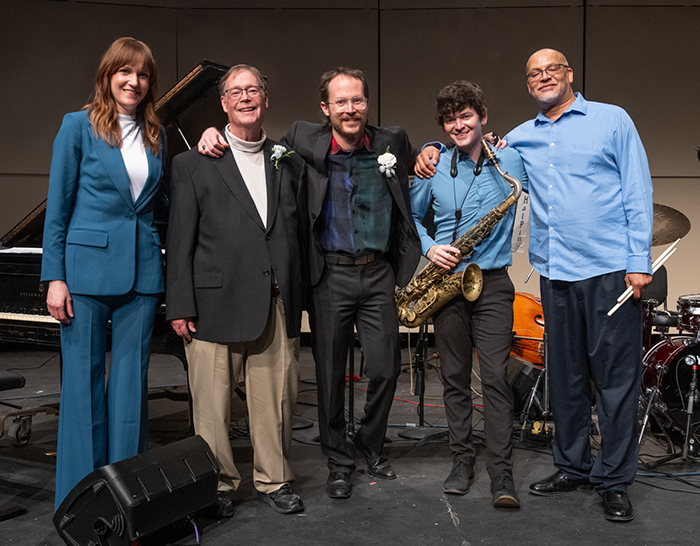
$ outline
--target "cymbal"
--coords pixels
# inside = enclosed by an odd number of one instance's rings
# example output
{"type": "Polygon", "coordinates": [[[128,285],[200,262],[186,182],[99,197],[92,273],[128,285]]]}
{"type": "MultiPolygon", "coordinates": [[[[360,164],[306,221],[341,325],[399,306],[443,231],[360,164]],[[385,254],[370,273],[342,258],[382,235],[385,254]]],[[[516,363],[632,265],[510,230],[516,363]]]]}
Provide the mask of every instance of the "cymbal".
{"type": "Polygon", "coordinates": [[[654,212],[653,219],[652,246],[656,246],[668,244],[687,235],[691,228],[690,220],[681,212],[668,206],[654,203],[653,208],[654,212]]]}

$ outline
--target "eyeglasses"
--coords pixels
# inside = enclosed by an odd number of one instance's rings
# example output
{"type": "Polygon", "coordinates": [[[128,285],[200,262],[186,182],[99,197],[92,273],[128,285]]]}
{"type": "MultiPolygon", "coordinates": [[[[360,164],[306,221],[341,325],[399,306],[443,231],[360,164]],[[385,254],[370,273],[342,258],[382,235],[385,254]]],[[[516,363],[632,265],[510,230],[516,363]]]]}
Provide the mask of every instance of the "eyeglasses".
{"type": "Polygon", "coordinates": [[[340,99],[336,101],[326,103],[329,105],[333,105],[338,112],[346,111],[350,104],[352,104],[353,108],[360,111],[366,108],[368,103],[368,99],[364,97],[354,97],[350,99],[340,99]]]}
{"type": "Polygon", "coordinates": [[[249,98],[256,98],[261,95],[262,90],[262,86],[251,86],[244,89],[238,88],[232,88],[224,91],[224,95],[228,95],[229,99],[237,100],[241,98],[244,92],[246,93],[249,98]]]}
{"type": "Polygon", "coordinates": [[[542,70],[537,69],[532,71],[526,75],[528,81],[537,81],[541,79],[545,73],[552,77],[560,75],[564,69],[569,69],[569,66],[564,64],[553,64],[542,70]]]}

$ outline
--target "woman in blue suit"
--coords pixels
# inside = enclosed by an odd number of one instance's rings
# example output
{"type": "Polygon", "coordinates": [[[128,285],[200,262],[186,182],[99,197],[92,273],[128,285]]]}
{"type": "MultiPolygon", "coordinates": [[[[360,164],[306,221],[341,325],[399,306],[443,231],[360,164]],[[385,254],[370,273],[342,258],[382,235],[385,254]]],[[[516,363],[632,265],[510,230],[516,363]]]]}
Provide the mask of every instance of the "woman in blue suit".
{"type": "Polygon", "coordinates": [[[81,479],[97,468],[143,452],[147,446],[147,371],[150,354],[150,342],[158,296],[164,289],[160,243],[153,219],[153,201],[163,172],[164,156],[164,132],[155,113],[156,67],[152,53],[145,44],[132,38],[119,38],[105,52],[96,76],[94,99],[79,112],[66,114],[54,143],[43,242],[42,281],[48,281],[47,306],[51,315],[61,323],[63,370],[57,456],[56,508],[81,479]],[[106,339],[109,320],[112,325],[112,357],[107,381],[105,370],[106,339]]]}

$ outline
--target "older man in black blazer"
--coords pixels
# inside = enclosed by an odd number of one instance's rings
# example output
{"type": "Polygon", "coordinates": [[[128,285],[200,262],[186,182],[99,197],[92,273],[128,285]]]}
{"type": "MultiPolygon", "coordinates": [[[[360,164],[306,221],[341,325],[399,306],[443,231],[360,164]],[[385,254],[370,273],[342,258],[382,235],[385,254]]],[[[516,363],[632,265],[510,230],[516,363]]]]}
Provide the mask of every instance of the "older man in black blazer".
{"type": "Polygon", "coordinates": [[[245,375],[251,440],[254,451],[253,479],[259,498],[283,514],[303,510],[303,502],[289,487],[294,478],[289,462],[291,439],[291,421],[296,403],[299,374],[298,359],[302,304],[302,285],[297,203],[307,167],[299,156],[267,138],[262,126],[268,103],[266,84],[258,70],[244,64],[231,68],[220,85],[222,107],[230,120],[222,135],[231,146],[222,159],[212,159],[193,150],[177,156],[173,162],[172,197],[167,248],[167,316],[177,334],[185,339],[193,406],[195,432],[203,436],[221,463],[217,516],[232,516],[233,508],[228,492],[237,488],[241,478],[235,466],[229,439],[230,397],[242,371],[245,375]]]}
{"type": "MultiPolygon", "coordinates": [[[[320,80],[321,107],[327,119],[323,125],[301,122],[294,123],[283,141],[305,160],[308,166],[307,215],[309,271],[312,287],[309,311],[318,388],[319,426],[322,452],[328,457],[329,475],[325,492],[332,498],[348,498],[351,494],[350,476],[355,469],[355,450],[359,450],[366,460],[370,475],[391,480],[397,476],[383,453],[386,427],[400,369],[398,320],[394,297],[395,284],[405,285],[414,273],[420,258],[420,242],[410,211],[408,192],[408,173],[413,167],[416,153],[402,128],[368,127],[368,88],[363,71],[340,67],[325,73],[320,80]],[[353,345],[353,327],[356,327],[365,356],[365,372],[369,379],[364,415],[354,439],[347,437],[344,412],[345,368],[349,348],[353,345]]],[[[228,145],[210,128],[199,142],[201,152],[217,157],[228,145]]]]}

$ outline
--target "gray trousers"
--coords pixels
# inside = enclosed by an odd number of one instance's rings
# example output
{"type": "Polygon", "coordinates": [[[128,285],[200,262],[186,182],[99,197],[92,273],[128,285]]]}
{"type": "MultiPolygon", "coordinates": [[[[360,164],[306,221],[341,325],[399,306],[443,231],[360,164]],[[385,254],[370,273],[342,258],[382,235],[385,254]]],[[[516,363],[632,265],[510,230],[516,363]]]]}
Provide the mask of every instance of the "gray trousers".
{"type": "Polygon", "coordinates": [[[514,286],[505,270],[502,274],[485,275],[482,293],[475,302],[469,302],[460,295],[452,300],[434,315],[436,345],[439,352],[444,385],[444,402],[449,431],[449,442],[454,461],[467,457],[473,465],[476,453],[472,433],[472,394],[471,390],[472,356],[475,347],[478,355],[484,402],[484,424],[487,453],[486,466],[491,478],[512,471],[512,441],[513,407],[512,392],[507,380],[507,369],[512,337],[514,286]]]}

